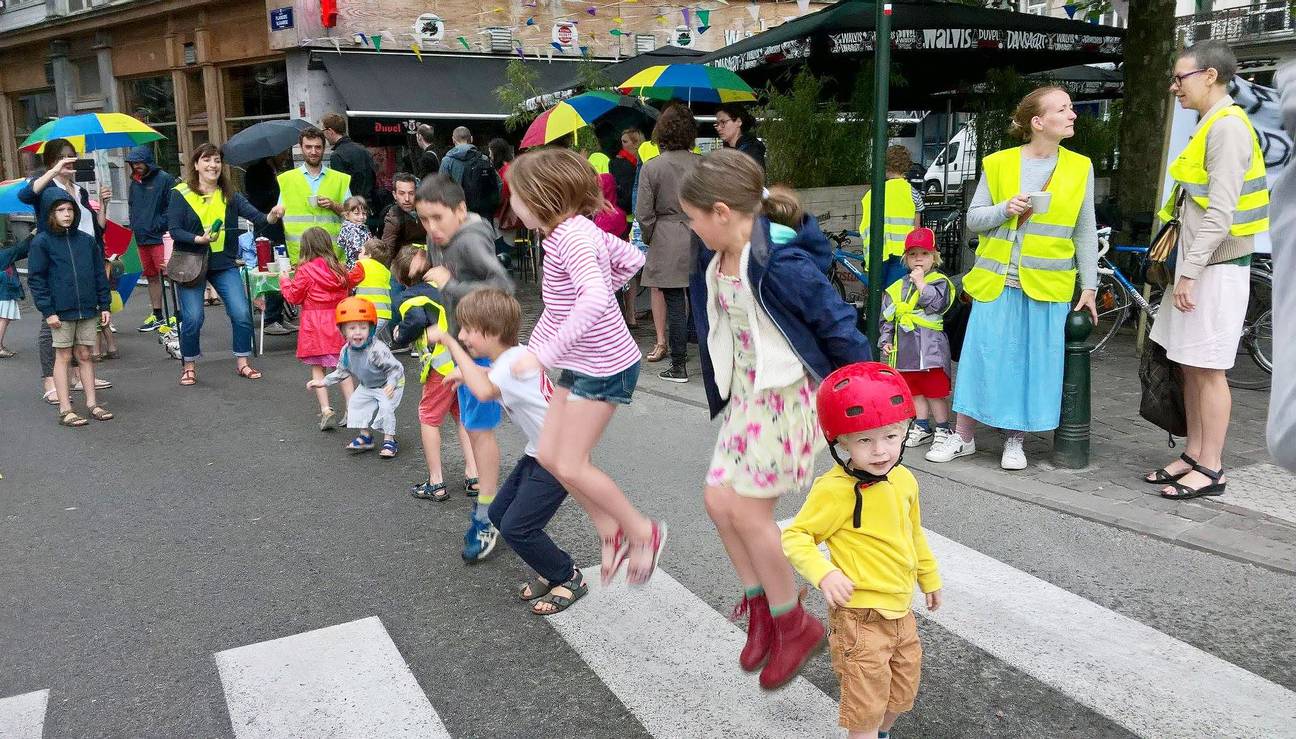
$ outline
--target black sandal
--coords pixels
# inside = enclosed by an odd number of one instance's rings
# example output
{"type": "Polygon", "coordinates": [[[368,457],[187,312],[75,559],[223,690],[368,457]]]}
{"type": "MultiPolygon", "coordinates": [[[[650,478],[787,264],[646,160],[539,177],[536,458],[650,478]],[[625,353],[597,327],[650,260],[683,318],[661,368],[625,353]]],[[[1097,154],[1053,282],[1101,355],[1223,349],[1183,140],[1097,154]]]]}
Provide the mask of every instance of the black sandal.
{"type": "Polygon", "coordinates": [[[1224,473],[1222,465],[1219,470],[1213,471],[1199,465],[1194,465],[1193,470],[1207,477],[1212,483],[1200,488],[1192,488],[1177,482],[1169,482],[1169,487],[1174,490],[1175,494],[1168,494],[1163,490],[1160,497],[1173,500],[1187,500],[1205,496],[1219,496],[1225,492],[1226,483],[1220,481],[1224,473]]]}
{"type": "Polygon", "coordinates": [[[540,616],[550,616],[564,611],[588,592],[588,587],[583,581],[583,575],[579,570],[575,570],[574,576],[568,581],[556,586],[565,588],[573,594],[569,597],[555,594],[552,591],[540,598],[532,607],[532,614],[540,616]],[[536,609],[542,604],[547,604],[553,607],[553,610],[541,611],[536,609]]]}
{"type": "MultiPolygon", "coordinates": [[[[1145,476],[1141,476],[1141,480],[1145,483],[1149,484],[1166,485],[1176,482],[1189,472],[1188,471],[1175,475],[1171,475],[1165,467],[1155,470],[1152,474],[1154,478],[1150,479],[1145,476]]],[[[1197,461],[1185,453],[1180,455],[1180,459],[1191,467],[1189,471],[1197,466],[1197,461]]]]}
{"type": "Polygon", "coordinates": [[[472,477],[470,478],[465,478],[464,484],[465,486],[465,495],[470,498],[476,498],[480,492],[479,477],[472,477]]]}
{"type": "Polygon", "coordinates": [[[534,601],[547,595],[556,585],[552,584],[537,575],[527,582],[519,586],[517,592],[519,599],[525,601],[534,601]],[[527,595],[528,588],[530,595],[527,595]]]}
{"type": "Polygon", "coordinates": [[[440,502],[447,500],[449,497],[449,493],[444,482],[433,484],[429,482],[414,486],[411,491],[411,495],[416,498],[423,499],[428,499],[440,502]]]}

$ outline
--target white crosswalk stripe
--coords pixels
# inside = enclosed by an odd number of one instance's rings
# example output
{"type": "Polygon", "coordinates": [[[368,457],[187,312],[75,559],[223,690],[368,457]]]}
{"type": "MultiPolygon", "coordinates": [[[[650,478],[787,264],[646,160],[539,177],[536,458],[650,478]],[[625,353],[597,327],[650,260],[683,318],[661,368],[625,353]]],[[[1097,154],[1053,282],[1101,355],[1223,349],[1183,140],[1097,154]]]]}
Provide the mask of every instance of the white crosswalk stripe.
{"type": "Polygon", "coordinates": [[[0,699],[0,737],[7,739],[39,739],[43,736],[45,716],[50,690],[41,690],[0,699]]]}
{"type": "Polygon", "coordinates": [[[746,634],[660,569],[645,588],[629,588],[621,580],[605,589],[598,584],[599,567],[582,570],[592,591],[576,606],[548,620],[653,736],[676,738],[728,736],[773,737],[837,737],[837,702],[802,677],[775,693],[760,689],[756,674],[743,672],[737,662],[746,634]]]}
{"type": "Polygon", "coordinates": [[[221,652],[215,655],[235,735],[241,739],[280,737],[419,737],[427,739],[450,736],[379,619],[373,617],[221,652]]]}

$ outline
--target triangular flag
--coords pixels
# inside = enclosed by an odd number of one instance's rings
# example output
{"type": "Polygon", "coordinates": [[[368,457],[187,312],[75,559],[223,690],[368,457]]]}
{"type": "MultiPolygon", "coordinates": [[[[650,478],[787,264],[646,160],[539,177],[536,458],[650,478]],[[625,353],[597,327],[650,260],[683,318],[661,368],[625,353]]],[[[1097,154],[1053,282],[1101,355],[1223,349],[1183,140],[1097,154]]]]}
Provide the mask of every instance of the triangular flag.
{"type": "Polygon", "coordinates": [[[809,9],[810,4],[810,0],[797,0],[798,10],[799,8],[800,13],[805,14],[809,9]]]}
{"type": "Polygon", "coordinates": [[[699,25],[704,27],[709,25],[709,21],[710,11],[699,9],[696,14],[697,14],[699,25]]]}
{"type": "Polygon", "coordinates": [[[563,48],[561,44],[557,42],[551,42],[551,45],[553,48],[561,53],[563,48]]]}
{"type": "Polygon", "coordinates": [[[661,25],[666,25],[666,19],[664,15],[656,15],[656,21],[661,25]]]}
{"type": "Polygon", "coordinates": [[[530,17],[526,19],[525,25],[530,26],[536,25],[536,22],[534,17],[530,17]]]}
{"type": "Polygon", "coordinates": [[[591,6],[586,9],[587,13],[592,16],[595,16],[597,11],[597,7],[591,6]]]}
{"type": "Polygon", "coordinates": [[[141,276],[141,272],[125,273],[119,276],[117,290],[123,304],[128,301],[141,276]]]}
{"type": "Polygon", "coordinates": [[[525,60],[525,55],[522,46],[516,46],[515,51],[519,57],[525,60]]]}
{"type": "Polygon", "coordinates": [[[754,0],[748,4],[747,9],[753,21],[758,20],[760,15],[760,7],[754,0]]]}
{"type": "Polygon", "coordinates": [[[710,29],[710,25],[703,25],[697,28],[697,32],[699,35],[704,34],[710,29]]]}
{"type": "Polygon", "coordinates": [[[682,8],[681,11],[683,19],[683,25],[687,27],[691,27],[690,14],[690,8],[682,8]]]}
{"type": "Polygon", "coordinates": [[[369,38],[371,38],[372,44],[377,51],[381,51],[382,37],[381,35],[374,35],[369,38]]]}
{"type": "Polygon", "coordinates": [[[624,23],[623,18],[618,16],[619,17],[614,17],[613,22],[618,25],[624,23]]]}
{"type": "Polygon", "coordinates": [[[617,37],[625,35],[620,29],[612,28],[609,32],[611,36],[617,37]]]}
{"type": "Polygon", "coordinates": [[[411,48],[419,62],[422,63],[421,48],[418,43],[411,44],[411,48]]]}
{"type": "Polygon", "coordinates": [[[462,45],[466,50],[471,50],[468,40],[464,36],[460,36],[456,38],[462,45]]]}
{"type": "Polygon", "coordinates": [[[579,49],[580,53],[582,57],[587,56],[588,52],[588,46],[580,46],[579,49]]]}
{"type": "Polygon", "coordinates": [[[1067,4],[1063,6],[1068,18],[1074,19],[1075,14],[1078,10],[1078,6],[1073,4],[1067,4]]]}

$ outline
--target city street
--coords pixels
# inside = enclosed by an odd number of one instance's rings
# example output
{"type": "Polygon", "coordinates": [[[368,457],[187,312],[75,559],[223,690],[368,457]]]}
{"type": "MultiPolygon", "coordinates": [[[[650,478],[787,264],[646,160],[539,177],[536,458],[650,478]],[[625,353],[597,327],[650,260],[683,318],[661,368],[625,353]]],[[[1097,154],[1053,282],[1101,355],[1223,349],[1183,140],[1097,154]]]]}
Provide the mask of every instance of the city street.
{"type": "MultiPolygon", "coordinates": [[[[736,665],[742,632],[726,620],[739,591],[701,502],[700,484],[716,432],[705,413],[700,378],[678,387],[645,372],[634,403],[617,415],[597,458],[648,514],[669,520],[671,537],[661,570],[647,589],[597,588],[565,614],[548,619],[531,615],[513,591],[528,573],[504,544],[487,562],[467,567],[458,556],[469,511],[456,442],[446,445],[447,478],[456,494],[446,504],[415,500],[406,491],[423,473],[412,390],[401,409],[401,454],[395,461],[347,454],[345,432],[318,433],[306,370],[292,357],[293,338],[269,338],[262,382],[238,378],[228,357],[229,325],[221,308],[209,308],[196,388],[178,387],[179,363],[165,358],[153,334],[136,334],[144,303],[139,297],[118,318],[123,358],[98,366],[116,385],[103,396],[118,419],[83,429],[61,429],[39,397],[33,311],[12,327],[9,345],[22,353],[0,364],[0,645],[0,737],[525,736],[615,737],[835,736],[837,687],[825,652],[782,692],[766,694],[736,665]]],[[[1296,574],[1139,532],[1134,526],[1099,522],[919,471],[925,524],[945,581],[945,606],[934,615],[917,608],[926,653],[917,707],[896,724],[895,737],[1296,736],[1296,574]]],[[[597,541],[578,506],[566,503],[550,530],[597,579],[597,541]]],[[[506,465],[521,453],[521,435],[506,423],[500,439],[506,465]]],[[[790,519],[801,500],[783,499],[777,514],[790,519]]]]}

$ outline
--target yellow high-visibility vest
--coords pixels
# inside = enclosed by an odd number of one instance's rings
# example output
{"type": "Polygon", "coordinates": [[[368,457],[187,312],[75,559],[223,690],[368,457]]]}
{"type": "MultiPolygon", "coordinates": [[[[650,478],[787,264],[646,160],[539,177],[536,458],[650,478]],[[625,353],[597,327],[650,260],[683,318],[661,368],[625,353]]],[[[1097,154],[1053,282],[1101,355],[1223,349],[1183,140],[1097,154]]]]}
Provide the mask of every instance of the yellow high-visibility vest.
{"type": "Polygon", "coordinates": [[[610,159],[606,154],[599,152],[595,152],[587,158],[597,174],[604,174],[609,172],[610,159]]]}
{"type": "MultiPolygon", "coordinates": [[[[299,255],[301,234],[311,227],[322,227],[335,241],[341,229],[342,218],[330,209],[310,206],[308,201],[312,194],[304,172],[300,168],[281,173],[277,177],[282,201],[286,209],[283,219],[287,252],[292,265],[297,265],[299,255]]],[[[316,196],[325,197],[339,204],[345,200],[350,184],[350,176],[325,167],[316,196]]]]}
{"type": "Polygon", "coordinates": [[[1209,174],[1206,168],[1206,154],[1207,134],[1214,124],[1226,117],[1235,117],[1243,121],[1251,135],[1252,155],[1250,164],[1244,176],[1241,192],[1229,233],[1234,236],[1248,236],[1269,230],[1269,198],[1264,157],[1254,128],[1245,112],[1235,105],[1229,105],[1204,120],[1183,151],[1170,166],[1168,172],[1176,183],[1158,216],[1168,223],[1173,217],[1173,207],[1180,188],[1196,203],[1204,209],[1208,207],[1209,174]]]}
{"type": "MultiPolygon", "coordinates": [[[[209,232],[215,221],[224,219],[227,212],[227,205],[223,192],[219,187],[210,195],[204,196],[191,190],[186,183],[182,182],[172,188],[183,197],[197,215],[205,232],[209,232]]],[[[211,251],[217,253],[224,250],[226,228],[224,224],[216,237],[209,244],[211,251]]]]}
{"type": "Polygon", "coordinates": [[[638,154],[641,165],[654,158],[660,154],[660,150],[658,146],[650,140],[645,140],[638,148],[638,154]]]}
{"type": "MultiPolygon", "coordinates": [[[[963,290],[979,302],[992,302],[1002,293],[1018,236],[1023,239],[1017,265],[1020,287],[1031,299],[1047,302],[1069,302],[1073,296],[1076,277],[1075,250],[1073,235],[1083,201],[1091,165],[1089,158],[1059,147],[1058,164],[1046,188],[1052,195],[1048,213],[1035,214],[1022,226],[1015,215],[993,231],[981,235],[973,269],[964,277],[963,290]]],[[[1002,203],[1020,193],[1022,146],[996,152],[985,158],[983,167],[993,203],[1002,203]]]]}
{"type": "MultiPolygon", "coordinates": [[[[452,356],[446,347],[438,343],[429,352],[425,333],[414,339],[413,346],[420,354],[420,382],[426,382],[431,370],[434,370],[444,377],[449,375],[454,368],[452,356]]],[[[437,313],[437,327],[442,331],[448,331],[448,324],[444,307],[427,296],[416,295],[402,301],[399,308],[402,319],[411,308],[431,306],[435,308],[437,313]]]]}
{"type": "MultiPolygon", "coordinates": [[[[890,179],[885,182],[885,205],[883,259],[903,255],[905,238],[913,229],[917,211],[912,196],[912,188],[905,179],[890,179]]],[[[864,250],[865,264],[868,265],[871,218],[871,190],[862,199],[862,218],[859,229],[864,250]]]]}
{"type": "Polygon", "coordinates": [[[897,280],[885,290],[891,298],[891,303],[883,312],[884,320],[895,321],[897,329],[912,332],[916,326],[938,331],[943,330],[943,315],[952,307],[956,294],[952,282],[940,272],[932,271],[926,275],[927,284],[933,284],[943,281],[948,284],[947,288],[950,300],[943,312],[936,314],[930,314],[916,306],[922,292],[915,288],[907,299],[902,296],[903,279],[897,280]]]}
{"type": "Polygon", "coordinates": [[[391,274],[389,268],[376,260],[362,257],[358,262],[364,270],[364,277],[356,286],[355,295],[366,300],[374,305],[379,319],[388,319],[392,318],[391,293],[391,274]]]}

